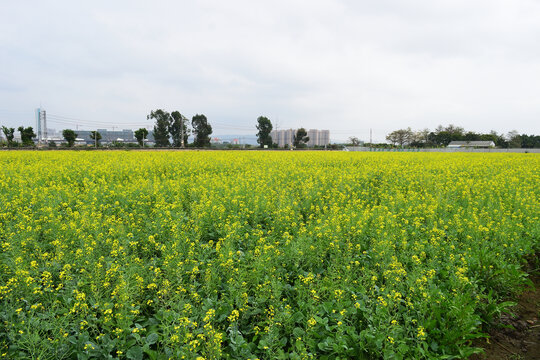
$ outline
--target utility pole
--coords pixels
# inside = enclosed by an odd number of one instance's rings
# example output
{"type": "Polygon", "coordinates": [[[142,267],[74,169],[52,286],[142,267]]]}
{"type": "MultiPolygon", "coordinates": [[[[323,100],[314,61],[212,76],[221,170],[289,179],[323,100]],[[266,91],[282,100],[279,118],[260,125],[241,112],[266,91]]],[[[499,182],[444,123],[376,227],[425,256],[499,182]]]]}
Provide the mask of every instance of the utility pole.
{"type": "Polygon", "coordinates": [[[371,151],[372,143],[372,130],[370,127],[370,149],[371,151]]]}
{"type": "Polygon", "coordinates": [[[36,126],[38,139],[38,143],[40,146],[41,142],[41,113],[40,108],[38,108],[34,111],[36,111],[36,126]]]}
{"type": "Polygon", "coordinates": [[[279,117],[278,115],[276,122],[276,138],[274,139],[272,139],[272,147],[275,144],[277,144],[279,149],[279,117]],[[274,141],[275,139],[275,143],[274,141]]]}
{"type": "Polygon", "coordinates": [[[47,135],[48,137],[47,130],[46,113],[46,111],[44,110],[41,112],[42,116],[42,121],[43,119],[42,127],[43,125],[42,132],[45,143],[47,143],[47,135]]]}
{"type": "Polygon", "coordinates": [[[180,127],[181,143],[181,148],[184,148],[184,144],[183,127],[183,117],[184,116],[180,115],[180,127]]]}
{"type": "MultiPolygon", "coordinates": [[[[277,116],[276,125],[275,133],[276,135],[276,140],[275,144],[276,143],[278,144],[278,148],[279,148],[279,116],[277,116]]],[[[272,145],[274,144],[274,140],[273,138],[272,140],[273,144],[272,145]]]]}
{"type": "Polygon", "coordinates": [[[181,133],[181,147],[184,148],[185,148],[184,139],[184,128],[183,124],[184,120],[185,119],[183,115],[180,116],[181,133]]]}

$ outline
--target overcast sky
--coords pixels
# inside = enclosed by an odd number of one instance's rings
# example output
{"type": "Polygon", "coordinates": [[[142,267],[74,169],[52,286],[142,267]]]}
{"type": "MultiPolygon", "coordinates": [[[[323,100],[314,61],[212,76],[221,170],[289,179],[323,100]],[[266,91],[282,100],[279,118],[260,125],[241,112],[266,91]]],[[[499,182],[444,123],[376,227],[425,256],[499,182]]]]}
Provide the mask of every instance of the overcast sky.
{"type": "Polygon", "coordinates": [[[48,113],[51,128],[133,128],[153,125],[145,117],[153,109],[178,110],[190,119],[196,113],[204,113],[214,128],[214,134],[255,134],[256,117],[266,115],[280,128],[309,128],[330,129],[333,141],[355,136],[369,141],[369,128],[373,129],[374,139],[382,141],[389,131],[410,126],[415,130],[453,123],[468,130],[531,133],[540,134],[540,0],[472,0],[280,1],[30,1],[2,1],[0,8],[0,124],[15,127],[20,125],[35,126],[34,109],[41,105],[48,113]]]}

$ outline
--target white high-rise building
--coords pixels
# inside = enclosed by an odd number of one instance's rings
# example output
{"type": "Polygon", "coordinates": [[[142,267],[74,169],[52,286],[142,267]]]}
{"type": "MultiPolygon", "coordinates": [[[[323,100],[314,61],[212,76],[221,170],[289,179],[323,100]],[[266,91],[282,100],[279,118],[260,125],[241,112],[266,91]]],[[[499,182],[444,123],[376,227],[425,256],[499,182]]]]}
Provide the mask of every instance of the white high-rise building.
{"type": "Polygon", "coordinates": [[[46,142],[48,137],[47,132],[47,130],[46,111],[40,108],[37,108],[35,112],[36,118],[36,126],[37,138],[38,142],[46,142]]]}
{"type": "MultiPolygon", "coordinates": [[[[293,145],[294,137],[298,129],[287,129],[285,130],[274,130],[271,132],[272,142],[277,143],[279,147],[283,147],[287,144],[290,148],[293,145]]],[[[307,144],[309,147],[318,146],[322,146],[329,145],[330,141],[330,134],[329,130],[323,130],[311,129],[307,131],[309,139],[307,144]]]]}

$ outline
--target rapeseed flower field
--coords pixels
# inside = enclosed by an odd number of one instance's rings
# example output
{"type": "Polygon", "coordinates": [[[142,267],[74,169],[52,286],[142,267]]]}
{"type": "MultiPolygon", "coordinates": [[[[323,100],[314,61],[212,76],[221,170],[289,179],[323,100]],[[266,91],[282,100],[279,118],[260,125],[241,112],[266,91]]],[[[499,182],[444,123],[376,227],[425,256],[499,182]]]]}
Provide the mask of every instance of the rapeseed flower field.
{"type": "Polygon", "coordinates": [[[29,152],[0,152],[0,358],[15,359],[358,359],[465,358],[478,350],[471,344],[503,310],[528,280],[522,268],[527,256],[538,254],[540,230],[540,157],[533,154],[449,154],[407,153],[285,152],[29,152]]]}

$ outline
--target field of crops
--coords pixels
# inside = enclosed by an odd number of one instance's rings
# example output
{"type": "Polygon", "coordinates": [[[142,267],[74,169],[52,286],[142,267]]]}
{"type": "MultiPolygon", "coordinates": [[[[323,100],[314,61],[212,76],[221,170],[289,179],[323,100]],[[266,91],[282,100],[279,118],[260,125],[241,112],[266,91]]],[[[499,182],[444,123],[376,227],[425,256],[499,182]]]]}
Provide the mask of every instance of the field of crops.
{"type": "Polygon", "coordinates": [[[475,351],[471,344],[506,305],[500,302],[512,297],[527,281],[522,269],[526,257],[540,251],[540,157],[533,154],[458,154],[301,152],[0,152],[0,358],[19,359],[109,358],[148,359],[293,359],[462,358],[475,351]]]}

